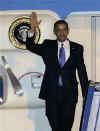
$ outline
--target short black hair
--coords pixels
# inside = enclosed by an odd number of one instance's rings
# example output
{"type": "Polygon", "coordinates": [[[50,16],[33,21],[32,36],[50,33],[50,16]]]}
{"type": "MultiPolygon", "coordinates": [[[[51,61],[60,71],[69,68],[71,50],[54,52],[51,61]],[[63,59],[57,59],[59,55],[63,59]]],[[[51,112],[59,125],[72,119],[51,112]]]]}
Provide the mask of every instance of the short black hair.
{"type": "Polygon", "coordinates": [[[65,24],[67,29],[69,29],[68,24],[65,20],[59,20],[55,22],[54,25],[53,31],[55,32],[56,28],[58,24],[65,24]]]}

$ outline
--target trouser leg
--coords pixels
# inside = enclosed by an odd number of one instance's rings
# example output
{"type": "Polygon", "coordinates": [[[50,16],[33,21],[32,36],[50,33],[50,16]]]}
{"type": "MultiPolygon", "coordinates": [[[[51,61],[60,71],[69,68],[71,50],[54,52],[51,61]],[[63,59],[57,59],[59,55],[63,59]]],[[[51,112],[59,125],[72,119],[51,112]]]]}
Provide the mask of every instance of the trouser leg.
{"type": "Polygon", "coordinates": [[[46,115],[48,119],[50,125],[52,129],[52,131],[71,131],[72,126],[74,121],[74,117],[75,113],[76,103],[75,104],[71,98],[69,99],[68,97],[68,99],[65,97],[63,97],[63,88],[58,88],[57,97],[57,102],[55,103],[46,102],[46,115]]]}
{"type": "Polygon", "coordinates": [[[57,108],[57,104],[47,103],[46,104],[46,115],[48,119],[50,125],[52,129],[52,131],[60,131],[59,128],[59,116],[57,108]]]}
{"type": "Polygon", "coordinates": [[[61,123],[61,131],[71,131],[72,126],[74,121],[75,110],[76,104],[70,103],[66,103],[62,104],[61,108],[62,106],[61,113],[61,121],[60,119],[61,123]]]}

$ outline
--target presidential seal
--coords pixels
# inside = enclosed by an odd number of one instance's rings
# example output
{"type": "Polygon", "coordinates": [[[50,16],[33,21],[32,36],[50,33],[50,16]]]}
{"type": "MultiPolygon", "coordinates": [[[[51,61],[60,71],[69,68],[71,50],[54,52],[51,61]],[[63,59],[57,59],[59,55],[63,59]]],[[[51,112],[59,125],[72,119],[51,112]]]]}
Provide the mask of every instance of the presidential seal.
{"type": "MultiPolygon", "coordinates": [[[[10,26],[8,34],[9,35],[9,39],[13,46],[17,47],[15,48],[26,49],[26,40],[28,33],[28,32],[30,29],[31,28],[30,19],[29,17],[23,17],[16,19],[10,26]]],[[[36,32],[34,34],[34,43],[37,44],[40,38],[40,29],[38,28],[36,28],[36,32]]]]}

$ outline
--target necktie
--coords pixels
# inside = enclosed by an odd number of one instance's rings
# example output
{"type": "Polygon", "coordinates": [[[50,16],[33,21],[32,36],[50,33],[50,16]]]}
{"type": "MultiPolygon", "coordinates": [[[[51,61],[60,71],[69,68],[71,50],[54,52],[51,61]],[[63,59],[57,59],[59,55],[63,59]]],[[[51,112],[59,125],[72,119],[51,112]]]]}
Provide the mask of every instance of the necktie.
{"type": "MultiPolygon", "coordinates": [[[[61,44],[61,47],[59,53],[59,63],[61,68],[64,66],[65,62],[65,50],[63,46],[63,44],[61,44]]],[[[59,77],[59,78],[58,82],[59,86],[63,86],[62,78],[60,74],[59,77]]]]}

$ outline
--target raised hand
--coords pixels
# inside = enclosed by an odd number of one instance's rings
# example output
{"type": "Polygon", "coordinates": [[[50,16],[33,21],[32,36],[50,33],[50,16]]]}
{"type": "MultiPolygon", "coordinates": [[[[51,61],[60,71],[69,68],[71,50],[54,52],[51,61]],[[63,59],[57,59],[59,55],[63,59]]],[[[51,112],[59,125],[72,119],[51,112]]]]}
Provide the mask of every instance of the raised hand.
{"type": "Polygon", "coordinates": [[[34,12],[33,11],[30,18],[31,26],[30,32],[35,32],[37,27],[38,27],[41,22],[41,19],[39,22],[37,19],[37,14],[34,12]]]}

